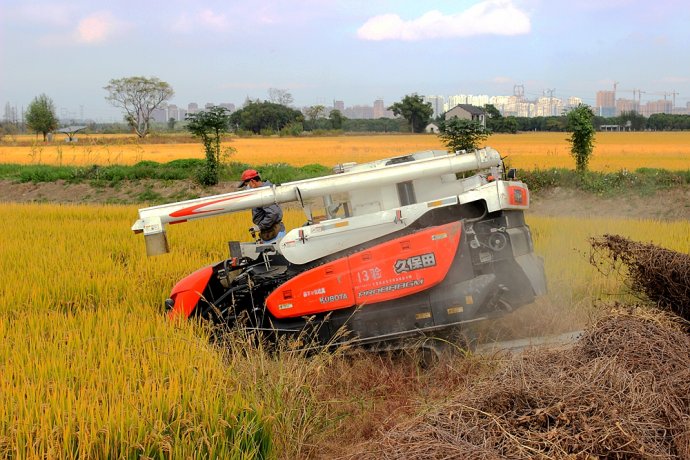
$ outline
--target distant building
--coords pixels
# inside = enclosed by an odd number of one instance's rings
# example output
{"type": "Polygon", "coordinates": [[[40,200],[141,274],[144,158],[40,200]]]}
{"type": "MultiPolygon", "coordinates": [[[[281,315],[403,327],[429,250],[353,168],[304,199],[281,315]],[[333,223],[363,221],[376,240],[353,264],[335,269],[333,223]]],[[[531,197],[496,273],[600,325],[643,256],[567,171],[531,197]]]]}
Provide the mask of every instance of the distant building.
{"type": "Polygon", "coordinates": [[[345,108],[342,114],[348,118],[355,119],[373,119],[373,106],[356,105],[354,106],[345,108]]]}
{"type": "Polygon", "coordinates": [[[344,101],[340,100],[335,100],[333,104],[333,106],[335,110],[339,110],[342,113],[345,109],[344,101]]]}
{"type": "Polygon", "coordinates": [[[376,119],[384,117],[385,111],[385,107],[384,102],[382,99],[378,99],[374,101],[373,110],[373,118],[376,119]]]}
{"type": "Polygon", "coordinates": [[[199,110],[198,104],[194,102],[190,103],[189,102],[187,109],[187,113],[192,114],[197,113],[199,110]]]}
{"type": "Polygon", "coordinates": [[[167,109],[164,107],[160,107],[155,109],[151,112],[151,118],[156,122],[163,123],[167,122],[167,109]]]}
{"type": "Polygon", "coordinates": [[[179,113],[177,105],[173,104],[169,104],[167,107],[167,111],[166,116],[167,120],[171,119],[171,118],[175,120],[175,121],[179,121],[179,113]]]}
{"type": "Polygon", "coordinates": [[[424,102],[430,103],[433,109],[433,118],[440,116],[444,111],[445,100],[444,96],[424,96],[424,102]]]}
{"type": "Polygon", "coordinates": [[[234,103],[220,103],[219,106],[226,109],[231,113],[235,111],[236,108],[234,103]]]}
{"type": "Polygon", "coordinates": [[[638,101],[630,99],[616,99],[616,116],[623,114],[621,113],[639,112],[640,110],[638,101]]]}
{"type": "Polygon", "coordinates": [[[477,121],[484,127],[486,126],[486,118],[484,109],[479,107],[468,104],[459,104],[454,107],[445,113],[446,120],[455,117],[462,119],[477,121]]]}
{"type": "Polygon", "coordinates": [[[563,110],[563,104],[561,99],[552,97],[541,97],[537,99],[535,106],[535,116],[542,116],[546,117],[551,116],[557,116],[561,114],[563,110]]]}
{"type": "Polygon", "coordinates": [[[566,106],[570,108],[574,108],[582,104],[583,100],[578,97],[572,96],[567,99],[567,103],[566,106]]]}
{"type": "Polygon", "coordinates": [[[615,116],[616,109],[615,98],[615,91],[610,91],[607,90],[603,91],[598,91],[596,94],[596,103],[597,115],[605,117],[611,117],[615,116]]]}
{"type": "Polygon", "coordinates": [[[641,114],[647,117],[651,115],[659,113],[664,113],[669,114],[673,112],[673,107],[672,101],[666,100],[648,101],[641,109],[641,114]]]}

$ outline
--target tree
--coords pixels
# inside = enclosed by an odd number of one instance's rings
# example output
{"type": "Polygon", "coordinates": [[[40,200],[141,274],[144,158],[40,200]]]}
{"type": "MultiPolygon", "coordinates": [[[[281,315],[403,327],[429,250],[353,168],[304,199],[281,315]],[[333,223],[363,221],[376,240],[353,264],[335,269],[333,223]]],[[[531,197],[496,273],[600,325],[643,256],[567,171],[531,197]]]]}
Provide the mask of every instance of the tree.
{"type": "Polygon", "coordinates": [[[175,127],[176,123],[177,120],[173,117],[171,117],[168,119],[167,126],[170,131],[173,131],[175,127]]]}
{"type": "Polygon", "coordinates": [[[470,151],[477,149],[480,142],[486,139],[492,132],[484,127],[478,122],[473,120],[462,119],[458,117],[453,117],[449,120],[442,121],[439,127],[439,136],[447,147],[449,152],[453,153],[461,150],[470,151]]]}
{"type": "Polygon", "coordinates": [[[155,77],[150,78],[140,77],[127,77],[119,79],[112,79],[104,89],[108,92],[107,100],[117,107],[124,109],[126,113],[125,119],[132,124],[138,136],[142,138],[148,134],[151,115],[153,111],[174,95],[172,87],[167,83],[155,77]]]}
{"type": "Polygon", "coordinates": [[[311,121],[314,121],[324,116],[325,111],[325,107],[322,105],[315,105],[306,109],[305,112],[311,121]]]}
{"type": "Polygon", "coordinates": [[[197,179],[203,185],[216,185],[219,181],[219,172],[223,157],[232,153],[234,149],[230,148],[223,151],[221,148],[222,135],[229,131],[230,125],[230,118],[229,111],[225,108],[217,106],[213,106],[207,110],[187,115],[185,119],[189,122],[186,127],[193,135],[201,138],[206,154],[206,161],[203,168],[198,172],[197,179]]]}
{"type": "MultiPolygon", "coordinates": [[[[325,114],[325,107],[322,105],[315,105],[307,108],[304,111],[309,120],[308,124],[305,123],[305,129],[312,130],[319,129],[319,120],[323,118],[325,114]]],[[[324,125],[328,123],[320,123],[324,125]]],[[[327,128],[327,126],[323,126],[321,127],[327,128]]]]}
{"type": "Polygon", "coordinates": [[[270,102],[286,106],[288,106],[293,103],[293,97],[289,91],[284,89],[273,88],[269,88],[268,92],[269,96],[269,100],[270,102]]]}
{"type": "Polygon", "coordinates": [[[46,94],[42,94],[32,100],[29,105],[26,114],[26,122],[28,127],[34,131],[42,133],[44,142],[46,142],[47,134],[57,128],[58,124],[53,101],[46,94]]]}
{"type": "Polygon", "coordinates": [[[502,116],[499,110],[492,104],[486,104],[484,107],[486,113],[489,119],[498,119],[502,118],[502,116]]]}
{"type": "Polygon", "coordinates": [[[484,108],[487,115],[486,122],[486,126],[491,132],[498,133],[510,133],[515,134],[518,130],[518,123],[516,118],[511,116],[503,117],[498,109],[492,104],[486,104],[484,108]]]}
{"type": "Polygon", "coordinates": [[[303,121],[304,117],[300,111],[278,104],[266,101],[262,102],[247,100],[242,109],[233,112],[231,116],[231,124],[239,129],[250,131],[259,134],[263,132],[278,132],[288,125],[297,125],[303,121]]]}
{"type": "Polygon", "coordinates": [[[567,131],[571,133],[567,139],[571,144],[571,153],[576,161],[576,170],[581,173],[586,171],[593,150],[595,131],[593,124],[594,114],[591,108],[588,105],[580,104],[567,114],[567,131]]]}
{"type": "Polygon", "coordinates": [[[412,95],[407,95],[399,102],[398,102],[387,108],[396,115],[400,115],[408,121],[411,132],[419,133],[423,132],[433,113],[433,108],[430,102],[425,103],[422,97],[413,93],[412,95]]]}
{"type": "Polygon", "coordinates": [[[342,129],[344,120],[347,119],[343,115],[341,111],[337,109],[332,109],[329,113],[328,117],[331,123],[331,128],[337,130],[342,129]]]}
{"type": "Polygon", "coordinates": [[[634,111],[623,111],[618,119],[618,124],[619,124],[634,131],[640,131],[645,129],[646,125],[646,118],[642,115],[634,111]]]}

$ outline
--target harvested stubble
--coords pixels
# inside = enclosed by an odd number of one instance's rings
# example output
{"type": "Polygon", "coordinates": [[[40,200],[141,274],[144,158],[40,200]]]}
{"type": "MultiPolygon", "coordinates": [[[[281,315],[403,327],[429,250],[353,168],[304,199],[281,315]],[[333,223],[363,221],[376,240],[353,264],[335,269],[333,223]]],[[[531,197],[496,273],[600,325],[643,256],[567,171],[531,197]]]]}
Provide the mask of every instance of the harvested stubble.
{"type": "Polygon", "coordinates": [[[351,458],[489,459],[502,458],[607,458],[611,459],[690,458],[690,369],[687,364],[690,357],[690,339],[668,314],[628,310],[609,315],[595,323],[572,349],[530,352],[507,360],[501,370],[470,385],[456,396],[432,412],[412,419],[358,448],[351,458]]]}
{"type": "Polygon", "coordinates": [[[618,271],[623,266],[627,267],[627,283],[632,290],[642,294],[662,308],[678,315],[685,319],[690,321],[690,255],[677,252],[649,243],[640,243],[618,235],[605,234],[601,237],[594,238],[590,240],[593,251],[590,258],[591,262],[604,272],[618,271]]]}

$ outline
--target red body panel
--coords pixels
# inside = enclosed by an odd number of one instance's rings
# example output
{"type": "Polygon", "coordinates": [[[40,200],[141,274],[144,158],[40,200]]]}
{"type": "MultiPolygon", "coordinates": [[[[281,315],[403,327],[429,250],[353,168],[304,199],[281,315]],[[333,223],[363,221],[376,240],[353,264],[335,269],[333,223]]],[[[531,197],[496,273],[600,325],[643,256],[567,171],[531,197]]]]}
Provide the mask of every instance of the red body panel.
{"type": "Polygon", "coordinates": [[[434,286],[444,279],[453,261],[459,244],[462,226],[459,221],[433,227],[417,233],[398,238],[305,272],[283,284],[267,297],[266,306],[276,318],[296,317],[350,307],[356,305],[377,303],[413,294],[434,286]]]}
{"type": "Polygon", "coordinates": [[[529,192],[526,187],[516,186],[508,186],[508,196],[510,205],[529,207],[529,192]]]}
{"type": "Polygon", "coordinates": [[[269,310],[276,318],[296,317],[326,311],[350,307],[355,303],[350,274],[350,270],[347,258],[343,258],[302,273],[285,283],[268,296],[266,303],[269,310]]]}
{"type": "Polygon", "coordinates": [[[174,302],[174,306],[168,315],[171,319],[181,315],[185,318],[188,318],[197,304],[213,272],[213,267],[209,266],[196,271],[189,275],[177,283],[172,289],[171,296],[174,302]]]}

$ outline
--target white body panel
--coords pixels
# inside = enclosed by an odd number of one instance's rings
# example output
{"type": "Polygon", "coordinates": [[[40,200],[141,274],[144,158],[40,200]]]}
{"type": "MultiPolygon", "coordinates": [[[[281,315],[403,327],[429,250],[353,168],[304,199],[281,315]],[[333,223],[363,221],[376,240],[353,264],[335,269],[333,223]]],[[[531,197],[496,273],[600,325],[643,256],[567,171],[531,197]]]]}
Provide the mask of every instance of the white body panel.
{"type": "MultiPolygon", "coordinates": [[[[375,210],[390,209],[390,200],[396,197],[394,184],[429,177],[439,183],[439,177],[450,174],[496,167],[502,163],[498,151],[488,148],[470,153],[462,154],[449,154],[439,151],[420,152],[420,159],[414,161],[385,165],[389,161],[383,160],[353,167],[345,173],[318,178],[292,182],[281,185],[247,190],[140,209],[139,218],[131,228],[136,232],[146,232],[148,221],[154,218],[162,224],[181,222],[264,206],[319,197],[326,195],[342,193],[354,193],[366,197],[368,201],[351,200],[353,210],[360,208],[355,214],[366,214],[375,210]],[[384,186],[392,186],[391,190],[384,190],[384,186]]],[[[436,193],[431,199],[444,195],[436,193]]]]}

